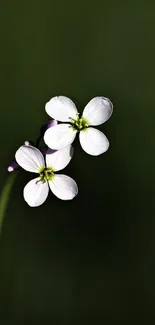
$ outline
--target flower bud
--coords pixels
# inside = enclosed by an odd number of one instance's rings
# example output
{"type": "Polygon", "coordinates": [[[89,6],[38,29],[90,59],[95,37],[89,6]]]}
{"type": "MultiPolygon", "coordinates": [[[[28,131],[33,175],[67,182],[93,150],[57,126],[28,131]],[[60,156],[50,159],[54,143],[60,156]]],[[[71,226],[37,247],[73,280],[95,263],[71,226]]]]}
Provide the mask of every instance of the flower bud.
{"type": "Polygon", "coordinates": [[[40,150],[44,156],[47,155],[51,154],[57,151],[52,149],[51,149],[47,147],[43,147],[41,148],[40,149],[40,150]]]}
{"type": "Polygon", "coordinates": [[[19,166],[15,160],[13,160],[9,166],[8,168],[8,172],[12,172],[18,169],[19,167],[19,166]]]}
{"type": "Polygon", "coordinates": [[[40,131],[41,136],[43,137],[45,132],[47,129],[56,125],[57,125],[58,122],[55,120],[51,120],[49,121],[45,124],[43,126],[40,131]]]}
{"type": "Polygon", "coordinates": [[[30,142],[29,141],[25,141],[24,144],[24,145],[29,146],[30,144],[30,142]]]}

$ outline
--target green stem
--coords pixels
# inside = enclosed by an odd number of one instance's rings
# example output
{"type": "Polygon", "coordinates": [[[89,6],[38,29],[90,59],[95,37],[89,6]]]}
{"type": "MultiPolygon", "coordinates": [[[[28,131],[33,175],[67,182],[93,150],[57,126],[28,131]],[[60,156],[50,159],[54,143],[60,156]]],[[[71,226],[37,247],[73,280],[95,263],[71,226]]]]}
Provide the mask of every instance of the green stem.
{"type": "Polygon", "coordinates": [[[8,177],[3,189],[1,193],[0,200],[0,234],[1,232],[3,223],[5,212],[7,208],[7,204],[9,199],[9,197],[11,190],[12,187],[15,179],[17,175],[17,172],[12,172],[12,174],[8,177]]]}

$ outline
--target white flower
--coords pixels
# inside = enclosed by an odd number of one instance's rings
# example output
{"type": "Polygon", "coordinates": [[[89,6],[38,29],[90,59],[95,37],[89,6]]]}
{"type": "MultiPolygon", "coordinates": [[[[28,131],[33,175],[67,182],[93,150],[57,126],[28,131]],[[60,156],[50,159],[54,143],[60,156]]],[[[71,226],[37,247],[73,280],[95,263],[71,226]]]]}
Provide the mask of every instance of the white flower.
{"type": "Polygon", "coordinates": [[[53,193],[60,199],[65,200],[71,200],[77,195],[78,191],[77,185],[73,179],[65,175],[60,174],[60,175],[55,174],[55,172],[59,171],[66,167],[70,161],[72,157],[73,153],[73,147],[69,146],[51,154],[46,153],[44,160],[44,157],[40,150],[30,145],[29,146],[23,145],[17,151],[15,155],[16,161],[21,167],[27,171],[40,174],[39,176],[28,183],[25,187],[23,192],[24,198],[28,205],[32,207],[36,207],[42,204],[46,199],[50,188],[53,193]]]}
{"type": "Polygon", "coordinates": [[[45,132],[44,139],[45,143],[52,149],[58,150],[63,148],[71,144],[74,140],[78,131],[80,143],[84,151],[91,155],[97,156],[107,151],[109,146],[109,142],[105,135],[101,131],[89,126],[94,126],[99,125],[107,121],[110,117],[113,111],[113,105],[109,99],[104,97],[96,97],[91,100],[86,106],[81,117],[80,117],[76,107],[72,100],[64,96],[57,96],[59,97],[54,97],[46,104],[45,109],[48,115],[58,121],[63,122],[70,122],[63,124],[59,124],[50,128],[45,132]]]}

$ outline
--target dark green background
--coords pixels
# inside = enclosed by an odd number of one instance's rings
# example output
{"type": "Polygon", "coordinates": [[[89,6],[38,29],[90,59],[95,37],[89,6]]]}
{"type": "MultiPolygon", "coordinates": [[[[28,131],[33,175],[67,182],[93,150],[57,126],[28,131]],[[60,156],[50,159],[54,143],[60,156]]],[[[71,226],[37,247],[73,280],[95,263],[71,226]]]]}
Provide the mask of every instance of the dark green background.
{"type": "Polygon", "coordinates": [[[0,131],[1,150],[0,155],[0,164],[1,190],[5,183],[8,165],[18,147],[26,140],[37,138],[40,126],[49,119],[44,110],[45,103],[54,95],[65,95],[72,98],[81,110],[90,99],[99,95],[109,97],[114,104],[114,113],[111,119],[100,128],[104,131],[111,143],[109,151],[100,157],[90,157],[77,146],[74,158],[65,172],[75,179],[79,186],[79,195],[71,202],[62,202],[51,195],[43,206],[33,209],[26,205],[22,197],[23,187],[32,176],[24,171],[19,174],[14,185],[11,195],[0,242],[0,324],[4,325],[21,324],[136,324],[154,324],[155,292],[155,223],[154,194],[155,174],[154,170],[155,160],[155,51],[154,33],[155,29],[155,3],[151,2],[114,0],[54,1],[33,0],[31,1],[7,0],[0,3],[0,32],[1,36],[0,63],[0,118],[1,122],[0,131]]]}

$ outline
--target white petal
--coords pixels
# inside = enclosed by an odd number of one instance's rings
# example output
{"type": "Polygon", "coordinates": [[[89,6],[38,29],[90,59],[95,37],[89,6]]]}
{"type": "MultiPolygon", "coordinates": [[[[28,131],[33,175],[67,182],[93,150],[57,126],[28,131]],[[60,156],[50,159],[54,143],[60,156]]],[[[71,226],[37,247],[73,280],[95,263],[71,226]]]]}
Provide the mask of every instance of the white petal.
{"type": "Polygon", "coordinates": [[[17,151],[15,155],[16,160],[19,165],[24,169],[27,171],[37,173],[40,168],[45,165],[44,158],[40,150],[30,145],[29,146],[25,145],[22,145],[17,151]]]}
{"type": "Polygon", "coordinates": [[[80,142],[82,147],[84,151],[91,155],[96,156],[97,156],[103,153],[108,150],[109,146],[109,142],[105,135],[100,131],[94,128],[90,127],[89,127],[85,130],[80,132],[79,137],[80,142]]]}
{"type": "Polygon", "coordinates": [[[83,117],[88,121],[89,125],[99,125],[105,122],[109,119],[112,114],[113,110],[113,105],[109,99],[105,97],[95,97],[88,103],[84,109],[83,113],[83,117]]]}
{"type": "Polygon", "coordinates": [[[50,128],[45,132],[44,139],[45,143],[52,149],[58,150],[68,146],[74,141],[77,132],[76,130],[74,131],[70,124],[59,124],[55,126],[50,128]]]}
{"type": "Polygon", "coordinates": [[[53,97],[50,101],[46,103],[45,108],[46,111],[48,115],[54,119],[63,122],[67,122],[71,120],[69,119],[75,119],[78,112],[76,107],[72,100],[67,97],[63,96],[55,96],[57,97],[53,97]]]}
{"type": "Polygon", "coordinates": [[[43,204],[46,199],[48,195],[49,189],[48,183],[47,182],[43,183],[39,181],[39,178],[36,178],[32,180],[25,186],[23,193],[25,201],[27,202],[29,206],[34,207],[41,206],[39,205],[43,204]]]}
{"type": "Polygon", "coordinates": [[[59,199],[64,200],[70,200],[74,198],[78,193],[78,188],[76,183],[72,178],[65,175],[54,175],[53,179],[50,182],[49,180],[49,185],[51,190],[59,199]]]}
{"type": "Polygon", "coordinates": [[[73,155],[74,150],[72,146],[69,146],[64,148],[54,152],[55,153],[48,154],[47,152],[46,157],[46,163],[47,167],[51,167],[54,171],[58,171],[61,170],[66,167],[69,163],[73,155]]]}

